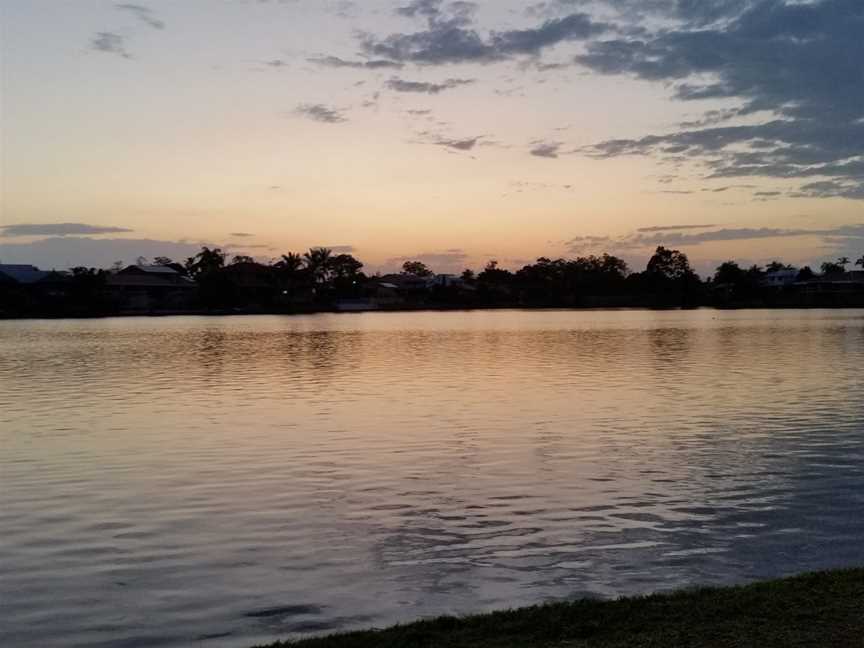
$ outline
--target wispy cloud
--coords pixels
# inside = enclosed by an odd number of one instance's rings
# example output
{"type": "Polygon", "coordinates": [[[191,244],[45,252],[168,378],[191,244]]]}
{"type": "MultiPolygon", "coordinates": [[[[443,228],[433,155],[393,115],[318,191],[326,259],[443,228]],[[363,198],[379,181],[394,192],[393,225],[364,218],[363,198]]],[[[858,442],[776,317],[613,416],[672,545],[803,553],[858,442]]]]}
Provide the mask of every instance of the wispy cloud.
{"type": "Polygon", "coordinates": [[[316,65],[325,67],[375,70],[382,69],[400,69],[405,66],[402,63],[384,59],[362,60],[346,60],[336,56],[309,57],[307,61],[316,65]]]}
{"type": "Polygon", "coordinates": [[[438,138],[434,143],[437,145],[460,151],[472,151],[478,143],[481,137],[477,136],[478,137],[473,137],[461,139],[438,138]]]}
{"type": "Polygon", "coordinates": [[[538,141],[533,143],[530,152],[531,155],[537,157],[549,158],[553,159],[558,158],[562,145],[560,142],[554,142],[538,141]]]}
{"type": "Polygon", "coordinates": [[[141,5],[124,3],[115,5],[117,9],[133,13],[140,21],[155,29],[163,30],[166,26],[164,22],[156,17],[151,9],[141,5]]]}
{"type": "Polygon", "coordinates": [[[121,227],[92,225],[81,223],[66,222],[59,223],[19,224],[0,226],[0,236],[9,237],[54,236],[95,235],[103,234],[132,232],[133,230],[121,227]]]}
{"type": "Polygon", "coordinates": [[[715,224],[688,224],[686,225],[664,225],[639,228],[637,232],[643,233],[660,232],[673,231],[692,230],[711,229],[719,226],[715,224]]]}
{"type": "Polygon", "coordinates": [[[345,122],[348,120],[339,109],[328,107],[322,104],[300,104],[294,109],[294,114],[319,122],[332,124],[345,122]]]}
{"type": "Polygon", "coordinates": [[[101,52],[115,54],[127,59],[133,58],[126,48],[124,37],[114,32],[98,32],[91,40],[90,45],[91,49],[101,52]]]}
{"type": "Polygon", "coordinates": [[[609,251],[624,250],[651,249],[659,245],[682,247],[698,246],[709,243],[722,242],[765,240],[795,238],[815,238],[830,242],[833,247],[849,241],[856,241],[858,245],[864,244],[864,223],[853,223],[824,229],[786,228],[724,228],[713,225],[683,225],[643,227],[630,234],[615,237],[609,236],[577,236],[564,243],[572,253],[580,253],[588,249],[602,248],[609,251]]]}
{"type": "Polygon", "coordinates": [[[475,83],[475,79],[469,79],[451,78],[439,83],[426,82],[406,80],[394,77],[387,81],[386,87],[397,92],[410,93],[438,94],[443,91],[475,83]]]}

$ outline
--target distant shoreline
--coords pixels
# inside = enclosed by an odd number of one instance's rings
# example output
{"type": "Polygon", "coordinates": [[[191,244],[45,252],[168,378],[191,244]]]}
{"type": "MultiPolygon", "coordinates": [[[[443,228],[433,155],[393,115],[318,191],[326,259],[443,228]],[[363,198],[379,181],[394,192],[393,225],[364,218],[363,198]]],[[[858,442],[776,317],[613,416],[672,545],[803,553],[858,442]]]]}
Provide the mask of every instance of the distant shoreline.
{"type": "Polygon", "coordinates": [[[792,645],[801,648],[861,648],[864,629],[864,568],[822,572],[734,587],[691,589],[671,593],[606,601],[585,599],[457,618],[449,617],[414,622],[385,629],[346,633],[290,642],[279,642],[257,648],[390,648],[447,646],[451,648],[621,648],[635,646],[664,646],[679,648],[727,648],[732,647],[787,648],[792,645]]]}
{"type": "Polygon", "coordinates": [[[130,312],[95,314],[20,315],[22,316],[0,314],[0,321],[47,320],[89,320],[123,318],[205,317],[286,316],[299,316],[323,314],[333,314],[342,315],[376,313],[446,312],[503,311],[507,310],[528,311],[594,312],[601,311],[680,311],[711,310],[715,311],[766,310],[788,311],[793,310],[864,310],[863,305],[767,305],[743,304],[739,305],[649,306],[643,305],[615,306],[537,306],[515,305],[485,306],[432,306],[364,309],[356,310],[329,308],[290,311],[268,310],[197,310],[130,312]]]}

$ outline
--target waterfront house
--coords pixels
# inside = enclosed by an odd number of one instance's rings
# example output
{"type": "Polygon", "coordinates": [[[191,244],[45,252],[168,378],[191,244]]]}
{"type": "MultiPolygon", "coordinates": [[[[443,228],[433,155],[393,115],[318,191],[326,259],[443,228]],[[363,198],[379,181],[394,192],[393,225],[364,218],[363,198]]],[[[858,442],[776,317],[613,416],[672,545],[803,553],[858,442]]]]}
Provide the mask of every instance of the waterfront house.
{"type": "Polygon", "coordinates": [[[122,312],[176,311],[190,308],[196,287],[194,282],[174,268],[168,266],[150,265],[130,265],[107,278],[106,285],[109,294],[122,312]]]}

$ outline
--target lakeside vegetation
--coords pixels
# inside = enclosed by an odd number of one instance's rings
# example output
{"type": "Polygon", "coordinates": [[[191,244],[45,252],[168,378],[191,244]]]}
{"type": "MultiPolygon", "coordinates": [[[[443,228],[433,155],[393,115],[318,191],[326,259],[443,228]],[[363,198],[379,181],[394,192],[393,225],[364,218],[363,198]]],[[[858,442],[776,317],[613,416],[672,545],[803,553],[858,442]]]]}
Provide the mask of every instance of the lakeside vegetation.
{"type": "Polygon", "coordinates": [[[387,628],[272,644],[268,648],[635,648],[862,648],[864,640],[864,568],[817,573],[730,588],[705,588],[610,601],[580,600],[458,618],[446,617],[387,628]]]}
{"type": "Polygon", "coordinates": [[[505,269],[492,259],[479,273],[467,268],[459,275],[439,274],[419,261],[406,261],[399,273],[371,276],[363,272],[364,264],[350,254],[336,254],[327,248],[314,248],[303,254],[289,253],[265,265],[243,254],[230,258],[220,249],[205,248],[182,263],[161,256],[151,261],[140,257],[134,265],[116,264],[111,270],[77,267],[68,272],[42,272],[28,266],[0,266],[0,316],[85,316],[123,314],[208,313],[297,313],[336,310],[385,310],[435,308],[544,308],[627,307],[775,307],[864,306],[864,256],[854,262],[844,257],[824,264],[816,271],[806,266],[799,269],[776,260],[766,266],[741,267],[734,261],[723,262],[712,277],[703,280],[693,269],[685,253],[660,246],[642,271],[633,271],[623,259],[607,254],[561,259],[540,258],[516,271],[505,269]],[[860,266],[862,271],[847,271],[847,266],[860,266]]]}

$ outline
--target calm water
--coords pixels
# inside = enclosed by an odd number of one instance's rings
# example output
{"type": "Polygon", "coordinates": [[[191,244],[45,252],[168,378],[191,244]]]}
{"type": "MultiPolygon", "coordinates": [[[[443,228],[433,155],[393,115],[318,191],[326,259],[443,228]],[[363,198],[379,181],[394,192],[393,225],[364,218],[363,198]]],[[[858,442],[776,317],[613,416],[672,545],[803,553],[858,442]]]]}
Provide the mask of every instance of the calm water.
{"type": "Polygon", "coordinates": [[[11,646],[242,646],[292,635],[370,626],[444,613],[460,613],[582,595],[614,596],[702,583],[728,583],[864,562],[864,311],[756,312],[507,312],[322,315],[305,317],[191,318],[0,322],[0,644],[11,646]]]}

